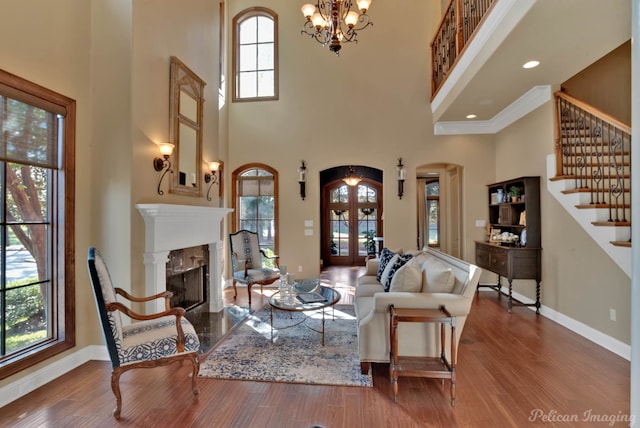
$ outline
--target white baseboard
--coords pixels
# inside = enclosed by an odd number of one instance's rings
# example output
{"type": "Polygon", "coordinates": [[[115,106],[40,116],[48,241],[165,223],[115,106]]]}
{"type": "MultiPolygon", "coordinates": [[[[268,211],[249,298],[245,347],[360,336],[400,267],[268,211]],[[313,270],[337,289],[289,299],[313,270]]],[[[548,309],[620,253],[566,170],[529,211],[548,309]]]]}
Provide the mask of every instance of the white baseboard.
{"type": "MultiPolygon", "coordinates": [[[[631,358],[631,346],[599,331],[583,323],[545,306],[541,304],[540,314],[553,321],[563,326],[598,345],[608,350],[629,361],[631,358]]],[[[523,303],[535,303],[535,301],[519,293],[513,292],[512,297],[523,303]]],[[[502,286],[502,291],[508,295],[508,287],[502,286]]],[[[535,311],[535,307],[527,307],[531,310],[535,311]]]]}
{"type": "Polygon", "coordinates": [[[70,371],[91,360],[109,360],[108,354],[106,346],[94,345],[90,345],[75,352],[40,369],[33,373],[0,388],[0,408],[14,401],[70,371]]]}

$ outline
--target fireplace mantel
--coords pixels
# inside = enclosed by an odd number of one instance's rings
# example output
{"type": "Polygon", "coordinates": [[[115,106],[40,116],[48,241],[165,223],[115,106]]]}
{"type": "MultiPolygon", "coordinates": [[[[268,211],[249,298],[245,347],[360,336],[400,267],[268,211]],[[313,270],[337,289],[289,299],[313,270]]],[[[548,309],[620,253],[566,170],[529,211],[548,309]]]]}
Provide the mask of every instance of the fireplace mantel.
{"type": "MultiPolygon", "coordinates": [[[[209,312],[220,312],[224,306],[222,298],[222,259],[223,243],[221,237],[221,230],[222,222],[226,216],[232,209],[222,208],[168,204],[137,204],[136,207],[143,217],[145,224],[145,251],[144,255],[145,273],[145,290],[147,295],[157,294],[166,290],[166,265],[170,251],[200,245],[208,244],[210,257],[209,264],[210,268],[209,277],[209,312]]],[[[163,302],[159,301],[147,307],[148,311],[164,310],[163,302]]]]}

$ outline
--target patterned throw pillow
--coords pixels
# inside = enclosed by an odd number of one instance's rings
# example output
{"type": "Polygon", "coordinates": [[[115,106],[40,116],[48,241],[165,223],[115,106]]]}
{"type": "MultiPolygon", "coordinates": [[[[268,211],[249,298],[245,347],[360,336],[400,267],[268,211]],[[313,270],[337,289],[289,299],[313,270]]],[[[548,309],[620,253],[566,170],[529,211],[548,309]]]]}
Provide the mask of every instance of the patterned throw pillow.
{"type": "Polygon", "coordinates": [[[381,282],[384,288],[385,292],[388,292],[390,288],[391,282],[395,273],[403,266],[410,261],[413,256],[410,254],[399,254],[393,265],[388,271],[387,276],[382,278],[381,282]]]}
{"type": "Polygon", "coordinates": [[[380,261],[376,276],[377,281],[381,282],[382,273],[383,273],[387,265],[391,259],[395,254],[395,253],[391,251],[387,248],[386,247],[382,249],[380,256],[380,261]]]}

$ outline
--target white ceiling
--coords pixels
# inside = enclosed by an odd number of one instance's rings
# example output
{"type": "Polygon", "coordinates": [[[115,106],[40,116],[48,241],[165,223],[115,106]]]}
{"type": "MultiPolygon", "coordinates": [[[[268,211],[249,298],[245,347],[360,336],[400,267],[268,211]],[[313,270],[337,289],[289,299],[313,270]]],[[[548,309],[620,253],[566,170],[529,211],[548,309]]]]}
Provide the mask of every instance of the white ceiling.
{"type": "Polygon", "coordinates": [[[485,23],[479,28],[451,73],[432,102],[433,124],[463,121],[466,127],[471,125],[465,117],[470,113],[478,116],[472,120],[480,125],[489,123],[527,92],[538,86],[557,86],[631,38],[631,0],[497,0],[485,23]],[[533,59],[540,61],[540,65],[532,69],[523,69],[522,64],[533,59]]]}

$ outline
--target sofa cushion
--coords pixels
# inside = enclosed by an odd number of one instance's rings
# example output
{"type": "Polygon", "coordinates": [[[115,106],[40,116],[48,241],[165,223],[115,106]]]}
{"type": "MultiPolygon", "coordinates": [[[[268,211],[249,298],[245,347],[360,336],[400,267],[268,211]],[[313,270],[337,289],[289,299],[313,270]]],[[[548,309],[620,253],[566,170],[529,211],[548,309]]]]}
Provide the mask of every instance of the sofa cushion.
{"type": "MultiPolygon", "coordinates": [[[[359,299],[362,297],[372,297],[376,293],[384,291],[382,285],[376,281],[372,283],[361,283],[356,287],[355,292],[355,299],[359,299]]],[[[376,278],[371,278],[374,279],[376,278]]]]}
{"type": "Polygon", "coordinates": [[[450,267],[436,259],[432,259],[423,263],[422,268],[424,276],[424,281],[423,292],[438,293],[451,293],[455,282],[455,277],[450,267]]]}
{"type": "Polygon", "coordinates": [[[391,281],[389,289],[390,292],[420,292],[422,288],[422,276],[421,261],[418,257],[414,257],[397,270],[391,281]]]}
{"type": "Polygon", "coordinates": [[[377,281],[381,281],[382,275],[389,261],[397,254],[385,247],[381,251],[379,264],[376,276],[377,281]]]}
{"type": "Polygon", "coordinates": [[[389,291],[392,279],[397,271],[405,265],[409,261],[412,259],[412,256],[407,254],[396,254],[388,264],[386,269],[381,278],[381,283],[384,287],[384,291],[389,291]]]}

